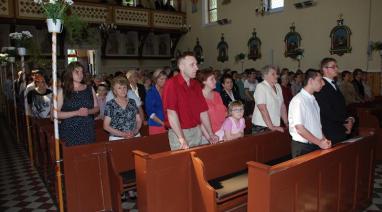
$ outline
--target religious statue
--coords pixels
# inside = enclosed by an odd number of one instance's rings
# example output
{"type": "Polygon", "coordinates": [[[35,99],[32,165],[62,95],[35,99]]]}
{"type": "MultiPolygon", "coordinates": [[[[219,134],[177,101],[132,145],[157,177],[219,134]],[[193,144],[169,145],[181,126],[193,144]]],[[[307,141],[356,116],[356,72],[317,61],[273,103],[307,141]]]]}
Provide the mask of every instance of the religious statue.
{"type": "Polygon", "coordinates": [[[228,61],[228,45],[226,41],[224,39],[224,34],[222,33],[221,37],[221,41],[219,42],[217,47],[218,51],[218,55],[217,60],[224,63],[226,61],[228,61]]]}
{"type": "Polygon", "coordinates": [[[285,45],[285,57],[289,57],[295,59],[297,58],[297,54],[298,56],[302,50],[303,51],[304,50],[300,49],[302,39],[300,34],[299,33],[295,31],[295,25],[293,22],[292,25],[290,27],[290,32],[287,33],[284,39],[285,45]]]}
{"type": "Polygon", "coordinates": [[[200,64],[204,62],[203,52],[203,49],[201,45],[200,46],[199,38],[198,39],[197,37],[196,44],[193,50],[194,52],[195,57],[199,65],[200,64]]]}
{"type": "Polygon", "coordinates": [[[352,49],[350,45],[350,41],[351,31],[349,27],[343,24],[344,19],[342,17],[342,13],[337,21],[337,26],[335,26],[332,30],[330,34],[331,40],[331,46],[330,53],[332,54],[336,54],[341,56],[345,53],[349,53],[352,49]]]}
{"type": "Polygon", "coordinates": [[[256,30],[255,28],[252,34],[252,37],[248,40],[247,45],[249,49],[248,58],[249,59],[255,60],[261,57],[260,46],[261,48],[261,41],[257,36],[256,30]]]}

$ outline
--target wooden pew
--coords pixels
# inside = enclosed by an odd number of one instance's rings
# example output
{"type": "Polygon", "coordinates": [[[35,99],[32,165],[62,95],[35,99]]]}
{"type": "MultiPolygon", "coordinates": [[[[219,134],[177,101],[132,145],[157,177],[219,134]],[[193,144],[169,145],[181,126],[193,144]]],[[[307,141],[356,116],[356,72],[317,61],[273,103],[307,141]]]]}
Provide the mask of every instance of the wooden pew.
{"type": "Polygon", "coordinates": [[[107,155],[106,142],[97,142],[91,144],[70,146],[61,145],[64,161],[63,165],[64,169],[66,206],[67,211],[111,211],[111,192],[109,183],[110,183],[108,168],[107,155]]]}
{"type": "Polygon", "coordinates": [[[205,187],[209,188],[206,183],[200,184],[198,178],[195,174],[190,152],[195,152],[203,162],[205,180],[215,180],[220,177],[245,170],[247,166],[246,162],[252,160],[263,162],[267,162],[290,154],[290,141],[288,133],[268,132],[253,136],[246,136],[238,140],[212,145],[201,146],[187,150],[150,154],[146,152],[138,151],[134,151],[135,155],[135,161],[137,185],[138,197],[138,210],[145,212],[180,211],[184,212],[191,211],[200,212],[207,211],[216,211],[215,208],[220,210],[233,209],[232,211],[242,211],[246,203],[246,193],[235,196],[228,199],[216,199],[216,195],[213,194],[205,195],[205,187]],[[217,205],[211,210],[210,204],[217,205]]]}
{"type": "Polygon", "coordinates": [[[376,152],[375,157],[376,155],[376,160],[382,160],[382,127],[380,127],[380,122],[377,118],[373,113],[373,110],[369,108],[358,108],[357,111],[358,116],[359,120],[359,125],[360,127],[369,128],[374,128],[377,138],[376,148],[376,152]]]}
{"type": "Polygon", "coordinates": [[[42,177],[44,181],[47,181],[47,176],[46,174],[48,170],[49,162],[49,157],[48,140],[42,129],[45,128],[52,128],[53,124],[50,119],[42,119],[32,118],[31,121],[31,128],[33,151],[35,167],[36,167],[42,177]]]}
{"type": "Polygon", "coordinates": [[[126,190],[135,189],[135,170],[134,157],[133,150],[139,150],[144,151],[150,153],[156,153],[161,152],[170,151],[170,148],[167,133],[161,134],[136,138],[120,140],[107,143],[109,168],[110,184],[112,193],[113,209],[115,211],[122,211],[121,204],[121,193],[126,190]]]}
{"type": "Polygon", "coordinates": [[[373,187],[374,165],[374,156],[376,136],[364,134],[365,137],[361,140],[353,143],[341,143],[330,149],[326,150],[318,150],[296,158],[273,166],[269,166],[259,162],[248,162],[248,212],[309,211],[358,211],[367,207],[371,202],[373,187]]]}

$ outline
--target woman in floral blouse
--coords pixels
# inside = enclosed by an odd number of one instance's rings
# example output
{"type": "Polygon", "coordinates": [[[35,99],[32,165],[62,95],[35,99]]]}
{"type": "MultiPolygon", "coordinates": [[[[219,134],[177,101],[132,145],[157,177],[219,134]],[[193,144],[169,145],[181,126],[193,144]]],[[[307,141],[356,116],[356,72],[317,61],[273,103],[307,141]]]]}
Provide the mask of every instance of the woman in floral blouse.
{"type": "Polygon", "coordinates": [[[109,141],[122,139],[126,139],[140,136],[139,131],[141,127],[142,123],[135,100],[126,98],[128,89],[128,80],[123,77],[116,77],[112,83],[112,87],[115,98],[106,103],[105,107],[104,116],[104,123],[103,125],[104,129],[110,133],[109,141]]]}

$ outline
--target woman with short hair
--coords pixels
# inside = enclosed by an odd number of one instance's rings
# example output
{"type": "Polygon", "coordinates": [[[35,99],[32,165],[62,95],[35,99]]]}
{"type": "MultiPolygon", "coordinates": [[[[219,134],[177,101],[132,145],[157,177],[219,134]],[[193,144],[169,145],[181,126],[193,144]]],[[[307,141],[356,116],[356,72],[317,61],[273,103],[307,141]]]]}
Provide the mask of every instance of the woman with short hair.
{"type": "Polygon", "coordinates": [[[164,120],[164,114],[163,109],[162,98],[163,88],[167,79],[166,73],[161,69],[157,69],[153,74],[152,78],[153,84],[146,94],[145,105],[145,109],[148,117],[149,135],[152,135],[166,132],[164,120]]]}
{"type": "Polygon", "coordinates": [[[109,140],[110,141],[122,139],[126,139],[140,136],[139,130],[140,130],[142,123],[137,106],[134,99],[127,98],[128,86],[128,80],[124,77],[115,77],[112,82],[112,90],[114,94],[115,98],[107,102],[105,106],[104,119],[103,128],[110,133],[109,140]]]}
{"type": "Polygon", "coordinates": [[[263,68],[262,72],[264,80],[257,85],[254,95],[255,103],[255,107],[252,118],[253,127],[252,132],[253,134],[264,131],[268,130],[275,131],[284,132],[284,130],[281,126],[280,119],[282,118],[286,126],[288,126],[288,122],[286,109],[283,98],[282,90],[281,86],[277,82],[277,68],[273,66],[269,65],[263,68]]]}

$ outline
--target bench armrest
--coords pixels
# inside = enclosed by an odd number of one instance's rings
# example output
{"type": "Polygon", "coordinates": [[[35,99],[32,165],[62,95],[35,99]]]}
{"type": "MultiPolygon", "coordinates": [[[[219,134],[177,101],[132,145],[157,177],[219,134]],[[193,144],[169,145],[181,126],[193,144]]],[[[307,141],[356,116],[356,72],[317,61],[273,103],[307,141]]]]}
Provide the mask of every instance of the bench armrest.
{"type": "Polygon", "coordinates": [[[200,158],[198,158],[196,152],[190,152],[191,155],[193,166],[195,173],[198,185],[201,192],[202,198],[207,212],[216,212],[217,210],[216,195],[215,189],[210,185],[206,179],[204,171],[204,165],[200,158]]]}

